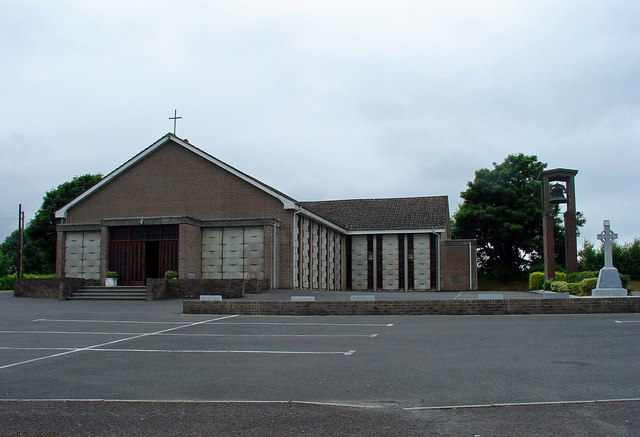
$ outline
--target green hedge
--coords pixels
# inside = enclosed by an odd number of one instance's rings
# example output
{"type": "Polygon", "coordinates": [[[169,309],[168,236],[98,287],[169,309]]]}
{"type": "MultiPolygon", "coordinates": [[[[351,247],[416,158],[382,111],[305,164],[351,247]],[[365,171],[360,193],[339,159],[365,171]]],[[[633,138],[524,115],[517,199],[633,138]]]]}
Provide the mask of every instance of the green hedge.
{"type": "MultiPolygon", "coordinates": [[[[0,278],[0,290],[13,290],[14,286],[14,282],[16,278],[16,274],[11,274],[13,275],[8,275],[0,278]]],[[[23,278],[53,278],[56,276],[53,274],[45,275],[31,274],[25,274],[23,278]]]]}
{"type": "Polygon", "coordinates": [[[572,273],[567,275],[567,277],[566,281],[570,283],[578,283],[585,279],[590,278],[597,278],[599,274],[599,271],[579,271],[581,272],[572,273]]]}
{"type": "MultiPolygon", "coordinates": [[[[588,277],[579,282],[554,281],[550,283],[550,290],[556,292],[567,292],[572,295],[583,296],[590,296],[592,291],[592,290],[596,288],[598,279],[593,277],[588,277]]],[[[623,288],[628,288],[623,283],[623,288]]],[[[627,285],[628,283],[628,277],[627,279],[627,285]]]]}
{"type": "Polygon", "coordinates": [[[597,277],[595,278],[586,278],[579,282],[580,288],[581,296],[587,296],[591,295],[591,291],[597,286],[597,277]]]}
{"type": "MultiPolygon", "coordinates": [[[[532,272],[529,276],[529,290],[545,290],[549,291],[550,290],[549,286],[544,279],[544,272],[532,272]]],[[[558,281],[566,281],[566,275],[564,272],[560,272],[556,271],[555,274],[555,279],[558,281]]]]}
{"type": "Polygon", "coordinates": [[[529,279],[529,290],[539,290],[543,289],[544,281],[544,273],[542,272],[534,272],[530,274],[529,279]]]}

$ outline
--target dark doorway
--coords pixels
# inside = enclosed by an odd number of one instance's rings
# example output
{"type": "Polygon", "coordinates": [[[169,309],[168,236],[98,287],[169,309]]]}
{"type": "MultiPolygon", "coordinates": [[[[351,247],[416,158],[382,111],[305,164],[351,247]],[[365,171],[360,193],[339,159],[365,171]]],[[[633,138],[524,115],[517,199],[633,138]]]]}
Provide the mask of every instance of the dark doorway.
{"type": "Polygon", "coordinates": [[[146,241],[145,244],[145,279],[150,278],[160,278],[160,262],[161,264],[159,248],[160,244],[159,241],[146,241]]]}
{"type": "Polygon", "coordinates": [[[109,270],[117,271],[119,278],[118,285],[145,285],[147,278],[162,278],[167,270],[178,271],[178,225],[159,225],[157,226],[134,226],[112,227],[110,231],[110,245],[109,270]]]}

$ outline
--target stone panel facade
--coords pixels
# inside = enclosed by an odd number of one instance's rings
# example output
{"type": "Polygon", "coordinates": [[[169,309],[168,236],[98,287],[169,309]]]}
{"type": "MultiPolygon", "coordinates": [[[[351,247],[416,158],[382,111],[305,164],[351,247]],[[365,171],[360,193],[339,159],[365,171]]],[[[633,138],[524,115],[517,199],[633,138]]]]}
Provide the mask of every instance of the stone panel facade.
{"type": "Polygon", "coordinates": [[[294,243],[293,252],[295,261],[293,267],[294,276],[293,278],[294,288],[326,290],[342,290],[341,273],[341,242],[342,236],[328,227],[302,216],[298,215],[296,218],[293,237],[294,243]]]}
{"type": "Polygon", "coordinates": [[[202,232],[202,255],[203,279],[264,279],[265,252],[264,247],[264,228],[260,226],[250,227],[232,227],[204,228],[202,232]]]}
{"type": "Polygon", "coordinates": [[[101,247],[100,232],[91,231],[68,232],[65,239],[64,263],[65,277],[70,278],[95,279],[100,279],[100,255],[101,247]]]}

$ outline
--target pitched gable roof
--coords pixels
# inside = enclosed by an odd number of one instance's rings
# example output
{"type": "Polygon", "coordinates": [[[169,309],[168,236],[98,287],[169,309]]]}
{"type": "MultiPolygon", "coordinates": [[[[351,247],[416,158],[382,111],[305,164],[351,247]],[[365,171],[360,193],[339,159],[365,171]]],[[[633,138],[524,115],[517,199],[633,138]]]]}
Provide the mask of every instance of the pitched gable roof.
{"type": "Polygon", "coordinates": [[[170,141],[181,146],[207,160],[249,183],[281,201],[285,209],[291,209],[295,208],[296,200],[279,191],[263,183],[257,179],[229,165],[187,142],[169,133],[164,136],[113,171],[103,178],[102,180],[56,212],[55,218],[66,218],[68,210],[107,184],[116,177],[127,170],[165,144],[170,141]]]}
{"type": "Polygon", "coordinates": [[[427,197],[397,198],[338,200],[328,201],[300,202],[301,206],[351,232],[358,231],[387,230],[447,229],[449,216],[447,195],[427,197]]]}

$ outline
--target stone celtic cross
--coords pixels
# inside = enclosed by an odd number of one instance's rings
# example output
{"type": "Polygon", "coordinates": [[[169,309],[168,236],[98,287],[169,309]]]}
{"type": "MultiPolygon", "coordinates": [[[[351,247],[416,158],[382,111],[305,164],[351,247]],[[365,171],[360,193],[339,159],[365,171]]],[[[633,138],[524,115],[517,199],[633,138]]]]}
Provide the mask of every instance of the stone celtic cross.
{"type": "Polygon", "coordinates": [[[603,224],[604,228],[603,232],[597,235],[598,239],[603,242],[604,246],[605,263],[604,264],[605,267],[613,267],[612,252],[612,246],[613,240],[618,239],[618,234],[614,233],[610,228],[610,220],[604,220],[603,224]]]}

